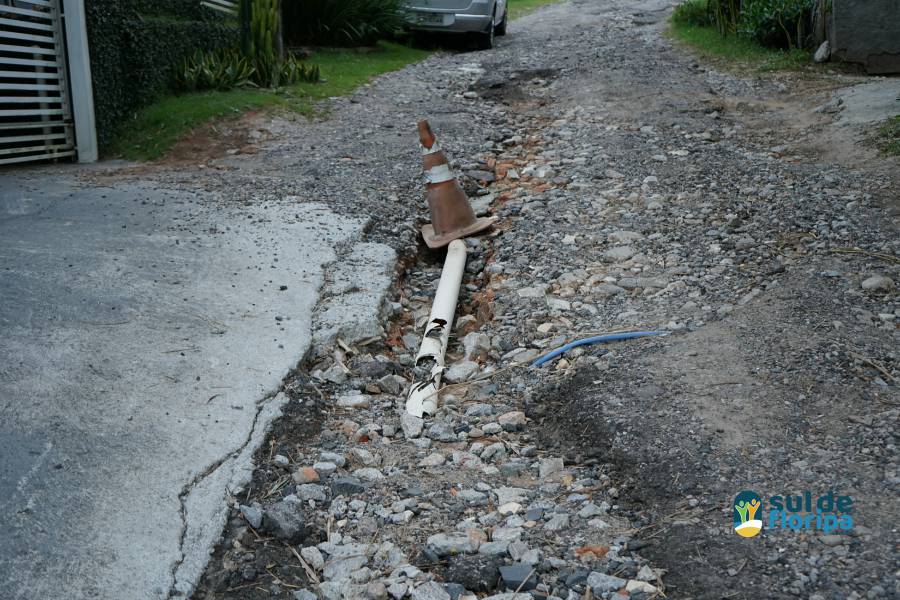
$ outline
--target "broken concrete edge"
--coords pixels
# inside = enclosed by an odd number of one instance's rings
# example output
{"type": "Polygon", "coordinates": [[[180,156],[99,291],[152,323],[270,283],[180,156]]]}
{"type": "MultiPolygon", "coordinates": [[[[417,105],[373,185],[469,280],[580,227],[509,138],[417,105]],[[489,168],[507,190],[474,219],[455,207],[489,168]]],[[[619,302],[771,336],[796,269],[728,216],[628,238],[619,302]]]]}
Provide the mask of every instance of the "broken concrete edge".
{"type": "Polygon", "coordinates": [[[382,323],[389,309],[389,294],[396,284],[398,256],[394,249],[384,244],[369,242],[359,242],[348,247],[331,263],[326,266],[323,300],[313,314],[312,356],[320,356],[326,353],[339,338],[345,343],[352,345],[358,342],[375,337],[381,337],[384,333],[382,323]],[[364,290],[341,285],[347,272],[354,272],[357,279],[362,278],[370,282],[370,286],[364,290]]]}
{"type": "Polygon", "coordinates": [[[180,496],[183,527],[180,547],[181,559],[174,565],[172,586],[167,597],[172,600],[189,598],[206,567],[210,556],[209,549],[220,539],[229,511],[228,497],[239,494],[250,481],[254,470],[253,455],[262,444],[275,421],[282,416],[282,409],[290,400],[285,393],[279,391],[269,395],[257,404],[257,412],[249,435],[243,444],[226,459],[200,475],[187,485],[180,496]],[[216,502],[209,502],[211,496],[216,502]]]}
{"type": "MultiPolygon", "coordinates": [[[[230,509],[228,498],[240,494],[251,479],[254,467],[253,457],[290,398],[279,389],[268,394],[257,403],[257,412],[247,440],[225,458],[207,467],[185,485],[179,497],[182,526],[179,547],[180,556],[172,566],[172,584],[165,597],[170,600],[183,600],[191,596],[210,559],[210,550],[221,538],[230,509]]],[[[323,265],[322,302],[312,315],[312,338],[309,346],[294,368],[284,374],[282,382],[297,371],[301,371],[336,342],[338,338],[351,345],[384,334],[382,323],[389,307],[388,297],[398,280],[396,251],[387,245],[369,242],[356,242],[343,247],[333,261],[323,265]],[[361,271],[365,271],[364,279],[373,283],[369,289],[359,290],[343,285],[342,275],[350,269],[359,280],[361,271]]]]}

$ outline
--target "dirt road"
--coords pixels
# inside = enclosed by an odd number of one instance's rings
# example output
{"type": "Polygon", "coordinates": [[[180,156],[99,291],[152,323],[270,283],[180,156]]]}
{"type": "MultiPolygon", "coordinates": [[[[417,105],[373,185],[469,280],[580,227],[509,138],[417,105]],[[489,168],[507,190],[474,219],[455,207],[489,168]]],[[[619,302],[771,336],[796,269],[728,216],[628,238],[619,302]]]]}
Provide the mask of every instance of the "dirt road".
{"type": "Polygon", "coordinates": [[[382,79],[338,107],[327,122],[302,127],[304,158],[292,154],[301,134],[289,131],[255,159],[218,161],[227,182],[257,163],[259,176],[295,167],[298,188],[379,217],[371,236],[391,243],[407,257],[382,338],[315,356],[284,385],[293,402],[260,453],[252,485],[235,497],[228,527],[195,596],[202,598],[345,598],[437,600],[506,593],[509,600],[602,598],[882,598],[897,596],[896,561],[898,319],[897,162],[879,158],[833,127],[829,113],[813,112],[835,89],[859,79],[833,74],[740,77],[715,70],[674,47],[661,34],[669,2],[575,1],[550,7],[515,23],[495,51],[440,55],[382,79]],[[444,394],[439,414],[422,423],[399,411],[418,342],[415,324],[426,314],[442,258],[413,247],[412,215],[422,216],[412,120],[428,116],[477,203],[501,217],[498,235],[472,240],[448,378],[461,383],[444,394]],[[763,534],[748,540],[733,533],[733,499],[743,489],[764,497],[833,494],[853,499],[852,530],[786,530],[764,517],[763,534]],[[668,331],[665,337],[575,350],[541,370],[518,366],[575,337],[622,329],[668,331]]]}

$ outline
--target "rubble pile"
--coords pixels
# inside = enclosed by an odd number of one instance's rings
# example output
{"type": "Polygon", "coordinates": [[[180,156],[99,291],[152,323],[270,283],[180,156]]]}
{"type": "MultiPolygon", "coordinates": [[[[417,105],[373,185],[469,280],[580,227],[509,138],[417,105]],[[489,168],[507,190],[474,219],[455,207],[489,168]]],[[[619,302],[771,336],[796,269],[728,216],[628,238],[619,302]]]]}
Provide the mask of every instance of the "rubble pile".
{"type": "MultiPolygon", "coordinates": [[[[276,442],[274,453],[264,468],[266,488],[260,501],[244,504],[236,499],[233,513],[236,526],[223,543],[228,561],[234,565],[226,585],[235,590],[252,583],[276,594],[289,591],[295,598],[340,598],[440,600],[487,596],[501,600],[598,597],[652,597],[663,589],[660,575],[629,546],[633,529],[617,504],[618,493],[608,474],[596,465],[566,464],[562,457],[542,452],[532,441],[523,407],[512,394],[499,403],[496,384],[485,382],[458,393],[443,392],[438,413],[426,420],[407,414],[401,392],[407,385],[413,352],[368,354],[362,350],[339,357],[329,368],[312,370],[314,384],[331,402],[316,443],[292,447],[276,442]],[[300,556],[269,568],[255,559],[255,549],[261,545],[289,546],[300,556]],[[303,589],[295,589],[298,578],[306,581],[303,589]]],[[[464,359],[473,362],[496,354],[483,333],[471,332],[463,337],[464,359]]],[[[411,326],[401,339],[415,348],[418,340],[411,326]]],[[[407,300],[402,303],[427,310],[427,303],[407,300]]]]}

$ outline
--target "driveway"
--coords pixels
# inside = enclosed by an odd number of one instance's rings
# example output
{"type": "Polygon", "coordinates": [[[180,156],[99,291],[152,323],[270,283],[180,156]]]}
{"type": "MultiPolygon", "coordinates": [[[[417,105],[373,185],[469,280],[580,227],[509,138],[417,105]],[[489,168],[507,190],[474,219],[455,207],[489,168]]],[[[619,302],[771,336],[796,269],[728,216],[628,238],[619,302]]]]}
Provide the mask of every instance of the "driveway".
{"type": "Polygon", "coordinates": [[[367,290],[371,301],[359,309],[376,313],[393,267],[393,250],[375,243],[355,246],[368,220],[338,215],[322,205],[289,198],[246,206],[224,205],[214,195],[134,181],[110,187],[79,185],[66,171],[38,169],[0,178],[0,527],[0,596],[7,599],[106,598],[119,600],[167,597],[176,578],[195,579],[224,522],[225,495],[247,478],[251,452],[286,398],[278,392],[281,379],[300,362],[310,345],[314,312],[327,265],[347,246],[366,267],[347,283],[367,290]]]}

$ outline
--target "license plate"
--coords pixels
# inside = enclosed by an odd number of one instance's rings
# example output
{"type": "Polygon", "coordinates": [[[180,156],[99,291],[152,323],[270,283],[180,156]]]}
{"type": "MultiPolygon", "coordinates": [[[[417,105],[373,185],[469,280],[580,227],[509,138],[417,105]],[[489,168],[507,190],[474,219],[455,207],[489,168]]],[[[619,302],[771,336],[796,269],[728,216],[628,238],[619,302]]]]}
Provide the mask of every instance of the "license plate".
{"type": "Polygon", "coordinates": [[[442,14],[430,13],[417,13],[416,17],[415,22],[421,25],[443,25],[444,19],[442,14]]]}

